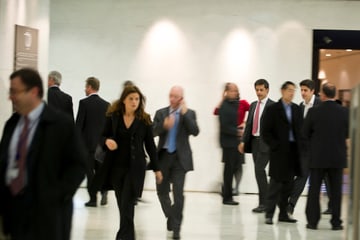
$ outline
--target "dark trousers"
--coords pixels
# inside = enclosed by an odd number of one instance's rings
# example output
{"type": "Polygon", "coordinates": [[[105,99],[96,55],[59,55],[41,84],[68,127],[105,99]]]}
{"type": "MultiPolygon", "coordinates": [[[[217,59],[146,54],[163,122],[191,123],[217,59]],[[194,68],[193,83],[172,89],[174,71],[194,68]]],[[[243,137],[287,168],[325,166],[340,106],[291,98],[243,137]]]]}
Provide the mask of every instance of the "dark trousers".
{"type": "Polygon", "coordinates": [[[273,218],[273,217],[275,210],[277,204],[280,210],[279,217],[287,217],[287,211],[288,199],[292,189],[293,184],[293,180],[287,181],[278,181],[272,178],[270,180],[269,187],[266,200],[266,212],[265,217],[268,218],[273,218]]]}
{"type": "Polygon", "coordinates": [[[342,182],[343,168],[338,168],[322,169],[316,168],[318,169],[310,169],[310,185],[306,207],[306,215],[308,223],[312,225],[317,226],[321,216],[320,203],[319,197],[320,197],[321,184],[326,175],[328,176],[329,185],[331,189],[330,194],[331,203],[330,207],[332,210],[332,216],[330,222],[333,226],[337,226],[341,225],[342,221],[340,218],[341,213],[342,191],[342,182]]]}
{"type": "Polygon", "coordinates": [[[269,161],[269,154],[266,152],[261,152],[260,149],[260,143],[259,145],[260,139],[258,138],[253,138],[252,143],[252,154],[254,163],[254,167],[256,180],[258,186],[259,194],[259,205],[265,205],[265,202],[268,189],[268,181],[265,169],[269,161]]]}
{"type": "Polygon", "coordinates": [[[309,174],[310,151],[306,148],[304,148],[300,158],[301,162],[302,176],[298,176],[294,179],[294,183],[293,188],[290,195],[289,201],[289,205],[291,205],[292,209],[294,208],[299,198],[305,187],[309,174]]]}
{"type": "Polygon", "coordinates": [[[239,171],[243,172],[242,171],[242,164],[239,164],[241,160],[241,156],[237,149],[238,148],[223,148],[223,161],[225,165],[224,164],[223,181],[223,191],[222,193],[223,197],[223,201],[227,201],[232,200],[232,188],[233,176],[239,171]]]}
{"type": "MultiPolygon", "coordinates": [[[[291,204],[293,208],[294,207],[295,207],[298,200],[305,187],[307,180],[309,176],[309,172],[305,172],[307,173],[304,173],[304,176],[298,177],[295,178],[293,187],[289,200],[289,204],[291,204]]],[[[327,195],[329,199],[327,208],[330,209],[331,209],[331,198],[330,200],[331,190],[329,184],[328,176],[326,175],[324,178],[324,182],[326,187],[327,195]]]]}
{"type": "Polygon", "coordinates": [[[72,214],[73,207],[72,203],[72,199],[67,199],[60,204],[51,200],[51,207],[47,207],[41,212],[33,210],[36,205],[33,201],[33,194],[29,191],[25,191],[23,193],[13,197],[8,188],[7,187],[1,196],[6,206],[3,214],[4,230],[11,240],[43,240],[47,239],[60,240],[69,240],[70,238],[72,214]]]}
{"type": "Polygon", "coordinates": [[[131,177],[126,169],[118,169],[114,168],[116,169],[112,169],[111,177],[111,181],[114,189],[120,216],[120,226],[116,236],[116,240],[122,239],[123,240],[135,240],[134,215],[135,201],[136,199],[132,187],[131,177]]]}
{"type": "Polygon", "coordinates": [[[163,180],[161,184],[157,184],[157,193],[163,212],[166,217],[171,219],[172,227],[174,231],[180,231],[181,224],[183,215],[182,215],[184,203],[184,197],[183,192],[185,177],[186,172],[181,165],[176,153],[169,154],[164,150],[159,153],[160,169],[163,175],[163,180]],[[170,195],[170,186],[172,183],[173,199],[173,203],[171,202],[170,195]]]}
{"type": "MultiPolygon", "coordinates": [[[[98,170],[100,169],[101,165],[102,164],[97,161],[96,161],[94,157],[95,151],[90,151],[88,157],[88,164],[86,173],[87,181],[87,189],[90,197],[90,201],[92,202],[96,202],[97,200],[97,190],[92,187],[92,182],[93,184],[94,177],[98,170]]],[[[103,191],[100,193],[105,194],[107,193],[107,191],[103,191]]]]}

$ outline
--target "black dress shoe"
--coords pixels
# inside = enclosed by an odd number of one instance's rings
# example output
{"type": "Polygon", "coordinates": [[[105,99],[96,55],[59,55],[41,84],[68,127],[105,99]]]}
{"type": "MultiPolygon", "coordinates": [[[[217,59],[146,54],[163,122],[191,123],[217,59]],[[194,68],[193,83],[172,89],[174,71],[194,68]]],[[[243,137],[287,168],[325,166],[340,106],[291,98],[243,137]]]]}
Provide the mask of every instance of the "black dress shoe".
{"type": "Polygon", "coordinates": [[[332,226],[332,230],[336,230],[334,231],[339,230],[343,230],[343,226],[341,225],[337,225],[339,226],[332,226]]]}
{"type": "Polygon", "coordinates": [[[88,201],[90,202],[86,202],[84,205],[87,207],[97,207],[97,203],[93,201],[88,201]]]}
{"type": "Polygon", "coordinates": [[[100,203],[102,206],[107,205],[108,202],[107,193],[103,193],[105,194],[102,194],[102,197],[100,203]]]}
{"type": "Polygon", "coordinates": [[[170,216],[167,220],[167,230],[169,231],[173,231],[172,220],[172,219],[170,216]]]}
{"type": "Polygon", "coordinates": [[[328,215],[332,214],[332,210],[331,209],[327,209],[323,212],[321,213],[327,215],[328,215]]]}
{"type": "Polygon", "coordinates": [[[176,239],[180,239],[180,232],[178,231],[174,231],[173,233],[173,237],[171,238],[176,239]]]}
{"type": "Polygon", "coordinates": [[[287,207],[287,213],[291,215],[293,215],[294,210],[294,206],[293,205],[289,203],[287,207]]]}
{"type": "Polygon", "coordinates": [[[259,206],[253,209],[252,208],[252,212],[257,213],[261,213],[265,212],[265,206],[261,205],[259,205],[259,206]]]}
{"type": "Polygon", "coordinates": [[[312,224],[308,224],[310,223],[306,224],[306,228],[308,229],[317,230],[317,226],[312,224]]]}
{"type": "Polygon", "coordinates": [[[278,220],[280,222],[295,223],[297,222],[297,220],[292,218],[288,216],[284,216],[286,217],[279,217],[278,220]]]}
{"type": "Polygon", "coordinates": [[[239,203],[233,200],[224,200],[223,203],[225,205],[239,205],[239,203]]]}
{"type": "Polygon", "coordinates": [[[272,218],[266,218],[265,220],[265,224],[272,225],[273,223],[272,218]]]}

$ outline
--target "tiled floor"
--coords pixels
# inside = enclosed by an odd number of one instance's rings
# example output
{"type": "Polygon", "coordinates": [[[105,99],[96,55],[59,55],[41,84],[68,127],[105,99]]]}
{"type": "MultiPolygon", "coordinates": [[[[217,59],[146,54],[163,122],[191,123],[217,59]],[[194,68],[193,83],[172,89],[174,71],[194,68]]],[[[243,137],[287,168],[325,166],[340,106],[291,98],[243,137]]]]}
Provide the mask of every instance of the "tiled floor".
{"type": "MultiPolygon", "coordinates": [[[[304,212],[306,197],[301,197],[295,211],[294,216],[299,222],[295,224],[287,223],[277,223],[277,218],[274,216],[274,225],[266,225],[264,222],[264,214],[252,214],[251,210],[257,203],[257,195],[253,195],[243,194],[235,198],[240,202],[240,206],[226,206],[222,205],[220,195],[213,193],[201,193],[185,192],[185,203],[184,216],[181,233],[181,239],[196,240],[270,240],[274,239],[279,240],[314,240],[319,239],[334,240],[345,239],[345,230],[341,231],[334,231],[330,230],[330,216],[323,214],[318,230],[308,230],[305,228],[306,220],[304,212]]],[[[81,188],[77,193],[74,200],[75,207],[74,212],[72,236],[73,240],[114,240],[119,224],[119,217],[114,194],[113,192],[109,192],[109,205],[95,208],[88,208],[84,207],[84,203],[89,199],[85,188],[81,188]]],[[[166,230],[166,222],[161,210],[155,191],[144,191],[143,196],[143,201],[138,204],[135,210],[135,221],[136,235],[138,240],[155,240],[168,239],[171,235],[166,230]]],[[[342,214],[346,224],[347,202],[347,198],[345,195],[343,203],[343,209],[342,214]]],[[[326,206],[324,197],[323,206],[326,206]]]]}

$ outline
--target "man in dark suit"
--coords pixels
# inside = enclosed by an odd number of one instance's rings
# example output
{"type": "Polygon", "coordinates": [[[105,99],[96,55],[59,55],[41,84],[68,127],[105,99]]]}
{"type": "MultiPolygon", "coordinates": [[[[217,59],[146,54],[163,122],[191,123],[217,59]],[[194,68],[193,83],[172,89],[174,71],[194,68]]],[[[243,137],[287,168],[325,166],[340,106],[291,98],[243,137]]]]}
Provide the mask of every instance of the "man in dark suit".
{"type": "Polygon", "coordinates": [[[267,176],[265,170],[266,167],[269,161],[269,149],[267,145],[264,141],[260,132],[264,120],[263,113],[267,107],[274,103],[271,99],[268,98],[269,87],[269,83],[264,79],[258,79],[254,85],[255,90],[258,100],[253,102],[250,107],[249,114],[246,123],[245,131],[243,136],[242,141],[239,146],[239,151],[242,153],[252,153],[254,164],[255,176],[259,191],[259,205],[251,211],[257,213],[261,213],[265,211],[265,201],[267,192],[268,184],[267,176]],[[257,122],[253,120],[257,118],[257,122]]]}
{"type": "Polygon", "coordinates": [[[43,87],[41,77],[34,69],[22,69],[11,73],[9,97],[13,104],[15,112],[6,123],[0,145],[0,212],[3,216],[4,230],[12,239],[43,240],[53,239],[60,240],[70,240],[70,235],[72,212],[72,198],[84,177],[86,152],[72,119],[64,114],[60,114],[47,106],[42,100],[43,94],[43,87]]]}
{"type": "Polygon", "coordinates": [[[196,115],[194,111],[187,108],[183,99],[183,88],[179,86],[175,86],[171,88],[169,96],[170,106],[161,109],[156,112],[154,119],[153,128],[154,136],[159,136],[158,149],[159,161],[160,169],[163,175],[163,180],[161,184],[157,184],[157,192],[162,209],[167,219],[167,229],[173,232],[173,239],[180,239],[180,228],[182,220],[182,215],[184,203],[183,189],[184,185],[186,172],[193,170],[193,164],[192,153],[189,142],[189,135],[198,136],[199,130],[196,120],[196,115]],[[173,204],[169,195],[170,189],[170,183],[172,183],[173,197],[173,204]]]}
{"type": "MultiPolygon", "coordinates": [[[[304,140],[304,144],[302,147],[301,161],[302,165],[302,171],[303,175],[296,177],[294,181],[294,185],[289,199],[288,208],[288,213],[292,215],[297,202],[300,196],[303,191],[307,181],[309,174],[308,164],[309,162],[309,149],[308,142],[304,140]]],[[[318,97],[314,95],[315,88],[315,84],[313,80],[306,79],[302,81],[301,80],[300,84],[301,95],[304,101],[300,102],[300,106],[302,113],[303,118],[305,118],[309,109],[314,106],[316,106],[322,102],[318,97]]]]}
{"type": "MultiPolygon", "coordinates": [[[[85,89],[86,98],[79,101],[79,107],[76,120],[76,125],[80,131],[84,140],[85,145],[87,149],[88,154],[87,163],[87,186],[90,200],[84,205],[90,207],[97,207],[97,192],[90,187],[95,174],[100,167],[100,163],[95,160],[94,156],[97,144],[99,143],[100,137],[105,124],[106,117],[105,116],[107,110],[109,106],[109,103],[100,97],[98,93],[100,86],[100,81],[94,77],[90,77],[86,80],[85,89]]],[[[101,200],[100,205],[107,205],[107,191],[103,191],[101,200]]]]}
{"type": "Polygon", "coordinates": [[[47,94],[48,106],[66,113],[73,119],[74,119],[73,108],[72,97],[66,93],[60,90],[60,86],[62,79],[62,77],[60,73],[56,71],[51,71],[48,75],[48,92],[47,94]]]}
{"type": "Polygon", "coordinates": [[[287,80],[281,87],[281,99],[277,102],[269,106],[264,113],[263,125],[261,130],[261,134],[264,140],[268,145],[270,149],[270,162],[269,171],[270,181],[266,199],[265,224],[273,224],[272,220],[275,210],[277,204],[281,210],[278,218],[279,222],[287,222],[294,223],[297,221],[291,218],[287,212],[288,199],[292,189],[294,177],[301,175],[300,160],[301,133],[302,119],[301,110],[299,106],[292,102],[295,91],[295,84],[287,80]]]}
{"type": "Polygon", "coordinates": [[[310,184],[306,208],[306,215],[308,223],[306,227],[310,229],[316,229],[320,218],[320,204],[319,197],[322,180],[327,173],[331,190],[330,193],[332,216],[330,221],[333,230],[339,230],[343,229],[342,222],[340,218],[341,214],[342,188],[342,173],[347,164],[346,147],[346,139],[348,138],[349,124],[349,117],[348,110],[335,102],[336,88],[332,83],[327,83],[322,86],[320,97],[323,102],[321,105],[310,109],[305,120],[303,128],[304,135],[310,140],[310,184]]]}

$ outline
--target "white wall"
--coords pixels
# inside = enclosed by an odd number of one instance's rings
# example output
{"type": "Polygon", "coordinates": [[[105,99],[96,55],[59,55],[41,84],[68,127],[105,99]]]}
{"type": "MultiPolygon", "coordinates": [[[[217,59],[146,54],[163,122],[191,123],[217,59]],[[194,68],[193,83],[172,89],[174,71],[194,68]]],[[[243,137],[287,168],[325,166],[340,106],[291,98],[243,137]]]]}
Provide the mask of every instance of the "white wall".
{"type": "MultiPolygon", "coordinates": [[[[83,97],[84,80],[91,75],[97,76],[102,82],[100,94],[110,101],[119,97],[122,82],[127,79],[131,79],[140,87],[147,97],[147,111],[153,115],[157,109],[168,104],[168,89],[175,84],[184,85],[187,104],[196,111],[201,132],[199,136],[191,139],[195,163],[195,171],[187,174],[186,190],[208,191],[219,190],[222,174],[221,153],[218,142],[218,119],[211,114],[220,99],[223,83],[227,81],[234,81],[239,85],[242,97],[252,102],[256,98],[253,88],[253,82],[259,78],[266,78],[271,83],[270,97],[277,100],[281,83],[287,80],[298,82],[303,79],[311,77],[312,51],[312,29],[360,29],[360,3],[352,1],[289,1],[194,0],[177,1],[173,0],[135,0],[130,1],[106,0],[102,1],[92,0],[63,0],[51,2],[51,20],[49,70],[56,69],[63,73],[64,79],[62,88],[73,96],[76,113],[78,101],[83,97]]],[[[243,177],[241,188],[241,192],[257,192],[251,156],[249,155],[244,166],[245,173],[243,177]]],[[[152,176],[146,183],[146,187],[154,187],[152,176]]],[[[300,92],[294,101],[300,102],[300,92]]]]}
{"type": "Polygon", "coordinates": [[[11,116],[12,110],[11,103],[8,99],[9,77],[14,70],[14,66],[15,28],[15,24],[35,28],[39,30],[39,40],[38,71],[44,76],[46,76],[48,65],[49,28],[49,0],[0,0],[0,128],[2,132],[5,121],[11,116]]]}

